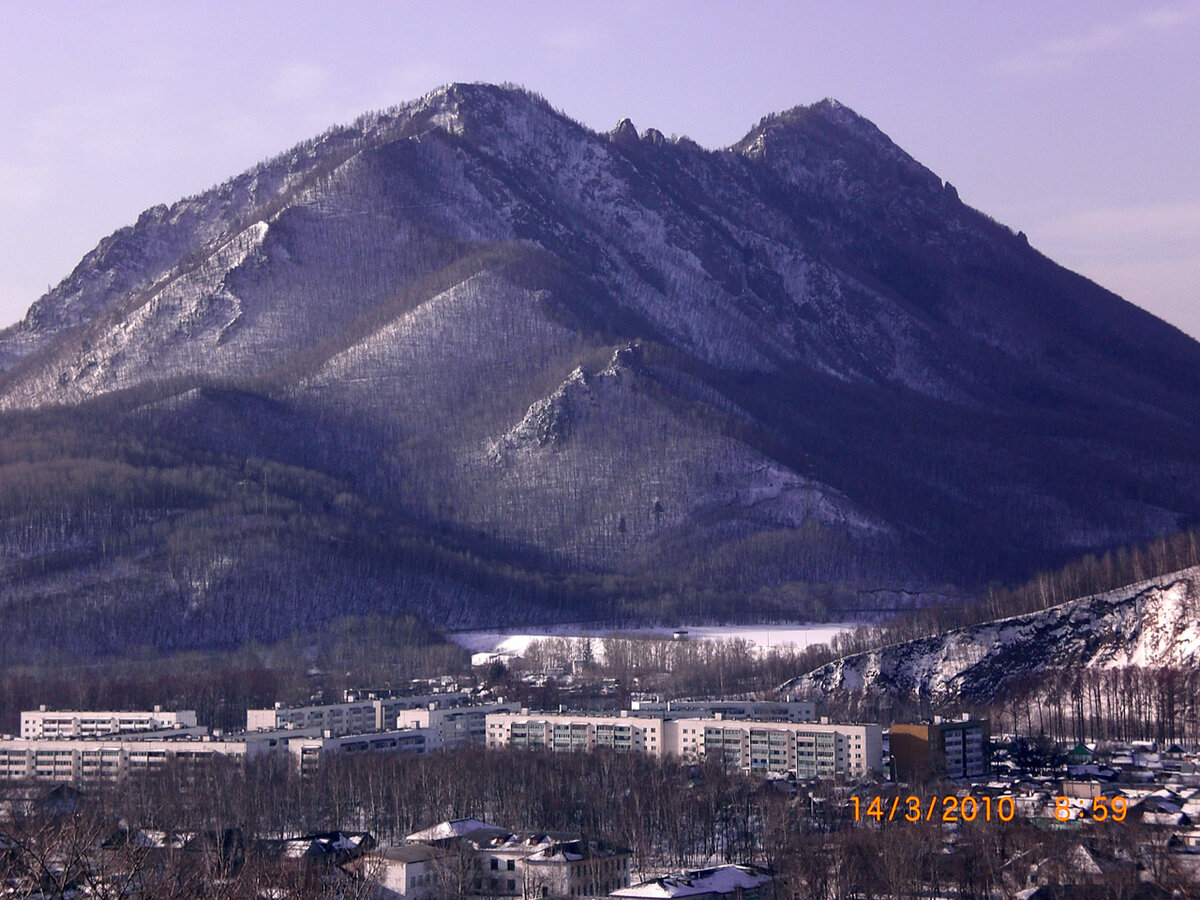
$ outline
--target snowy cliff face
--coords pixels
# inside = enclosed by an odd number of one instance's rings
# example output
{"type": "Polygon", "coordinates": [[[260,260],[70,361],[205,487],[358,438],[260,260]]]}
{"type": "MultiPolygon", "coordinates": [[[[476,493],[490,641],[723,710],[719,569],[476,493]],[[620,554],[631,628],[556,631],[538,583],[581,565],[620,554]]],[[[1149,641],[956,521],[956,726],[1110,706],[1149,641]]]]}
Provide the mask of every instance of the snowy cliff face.
{"type": "Polygon", "coordinates": [[[1077,599],[1040,612],[1003,619],[840,659],[791,682],[790,687],[810,686],[825,692],[877,688],[936,700],[960,697],[983,700],[996,697],[1007,680],[1037,674],[1052,668],[1150,666],[1193,668],[1200,664],[1200,568],[1193,568],[1098,595],[1077,599]]]}
{"type": "MultiPolygon", "coordinates": [[[[732,610],[747,593],[784,612],[814,584],[885,591],[1021,576],[1082,552],[1143,539],[1200,516],[1200,345],[1038,254],[1017,236],[973,209],[866,120],[831,100],[768,117],[735,146],[714,152],[623,121],[611,134],[593,133],[524,91],[485,85],[455,85],[323,134],[203,194],[153,209],[103,241],[17,325],[0,333],[0,427],[30,430],[0,464],[0,508],[5,464],[47,466],[60,456],[137,469],[137,479],[176,465],[201,482],[184,504],[229,506],[209,470],[264,460],[311,476],[305,502],[347,522],[368,506],[439,546],[453,537],[455,560],[486,556],[574,577],[672,584],[673,597],[716,597],[732,610]],[[105,449],[61,442],[62,428],[87,434],[98,417],[123,429],[105,449]],[[136,430],[137,447],[113,450],[136,430]]],[[[114,492],[85,524],[61,523],[54,476],[33,494],[11,469],[14,514],[0,540],[32,561],[69,547],[87,567],[115,546],[99,523],[153,520],[152,535],[172,535],[179,521],[135,491],[114,492]]],[[[177,578],[149,547],[120,551],[149,584],[215,583],[177,578]]],[[[237,540],[194,566],[239,575],[237,540]]],[[[368,557],[379,549],[341,535],[320,545],[368,557]]]]}

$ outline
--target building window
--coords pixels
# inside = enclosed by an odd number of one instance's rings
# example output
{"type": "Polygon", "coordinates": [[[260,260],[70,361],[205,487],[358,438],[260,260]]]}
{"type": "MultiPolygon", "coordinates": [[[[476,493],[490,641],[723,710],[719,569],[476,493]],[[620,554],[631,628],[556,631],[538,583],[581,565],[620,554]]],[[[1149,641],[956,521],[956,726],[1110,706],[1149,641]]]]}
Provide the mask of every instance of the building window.
{"type": "Polygon", "coordinates": [[[515,871],[515,860],[507,860],[506,867],[508,871],[515,871]]]}
{"type": "Polygon", "coordinates": [[[499,866],[499,860],[496,858],[492,858],[490,861],[490,868],[493,870],[498,870],[499,866]]]}

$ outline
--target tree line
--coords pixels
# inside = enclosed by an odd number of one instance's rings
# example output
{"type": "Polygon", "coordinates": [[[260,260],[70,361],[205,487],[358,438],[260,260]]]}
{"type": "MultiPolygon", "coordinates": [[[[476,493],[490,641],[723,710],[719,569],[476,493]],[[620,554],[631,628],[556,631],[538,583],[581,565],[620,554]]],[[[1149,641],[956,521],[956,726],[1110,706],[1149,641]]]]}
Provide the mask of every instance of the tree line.
{"type": "MultiPolygon", "coordinates": [[[[1140,878],[1193,897],[1197,882],[1175,864],[1165,833],[1136,822],[1071,830],[1041,828],[1019,814],[1006,823],[993,816],[949,828],[939,821],[891,822],[853,813],[852,791],[857,789],[863,810],[872,795],[893,796],[887,786],[773,783],[727,770],[715,759],[696,766],[609,751],[562,753],[519,750],[464,750],[451,754],[330,756],[306,776],[279,759],[177,766],[115,784],[86,787],[81,800],[23,807],[0,826],[0,879],[9,885],[39,882],[46,896],[62,896],[67,882],[93,885],[93,895],[216,898],[260,897],[267,888],[277,897],[366,896],[372,870],[366,866],[359,881],[345,881],[328,869],[280,866],[267,850],[272,839],[325,831],[369,831],[383,846],[445,819],[470,817],[517,831],[574,831],[607,840],[631,850],[633,876],[727,862],[768,866],[776,873],[769,896],[821,900],[898,900],[926,895],[986,898],[1023,889],[1033,883],[1072,884],[1080,877],[1073,855],[1079,845],[1115,864],[1096,896],[1128,897],[1140,878]],[[188,835],[187,845],[159,851],[136,839],[139,833],[188,835]]],[[[443,886],[438,896],[460,897],[467,881],[443,886]]]]}

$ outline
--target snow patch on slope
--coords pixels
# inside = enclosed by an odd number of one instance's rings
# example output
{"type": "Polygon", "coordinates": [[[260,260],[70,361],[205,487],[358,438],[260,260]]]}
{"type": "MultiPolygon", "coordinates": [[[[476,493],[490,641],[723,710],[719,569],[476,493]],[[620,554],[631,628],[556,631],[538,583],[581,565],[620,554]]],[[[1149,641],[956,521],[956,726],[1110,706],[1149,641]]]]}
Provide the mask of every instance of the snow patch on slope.
{"type": "Polygon", "coordinates": [[[124,317],[118,319],[93,342],[85,340],[76,346],[72,357],[60,361],[53,384],[46,380],[56,373],[48,372],[14,386],[0,402],[5,409],[43,400],[50,395],[58,402],[76,402],[103,392],[126,387],[145,378],[147,369],[169,372],[182,368],[204,371],[243,315],[242,299],[228,286],[228,275],[260,249],[270,227],[264,222],[257,222],[225,242],[196,267],[177,275],[124,317]]]}
{"type": "Polygon", "coordinates": [[[498,462],[509,452],[531,453],[535,449],[564,441],[571,435],[572,425],[599,407],[605,393],[618,390],[632,377],[628,362],[635,352],[632,346],[615,352],[609,366],[592,376],[588,376],[581,366],[577,366],[564,381],[548,396],[535,401],[528,409],[522,420],[491,445],[488,452],[489,459],[498,462]]]}

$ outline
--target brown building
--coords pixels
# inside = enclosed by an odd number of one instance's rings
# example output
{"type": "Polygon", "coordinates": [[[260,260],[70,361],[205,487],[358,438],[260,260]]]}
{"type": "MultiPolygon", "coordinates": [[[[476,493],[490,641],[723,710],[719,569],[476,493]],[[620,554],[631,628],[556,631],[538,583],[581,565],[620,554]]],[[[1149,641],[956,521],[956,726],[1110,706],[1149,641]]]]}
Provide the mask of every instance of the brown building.
{"type": "Polygon", "coordinates": [[[890,732],[890,747],[893,781],[923,782],[938,779],[965,779],[986,777],[989,773],[989,744],[990,730],[988,720],[972,720],[965,716],[957,720],[946,720],[936,717],[932,723],[898,723],[893,725],[890,732]]]}

